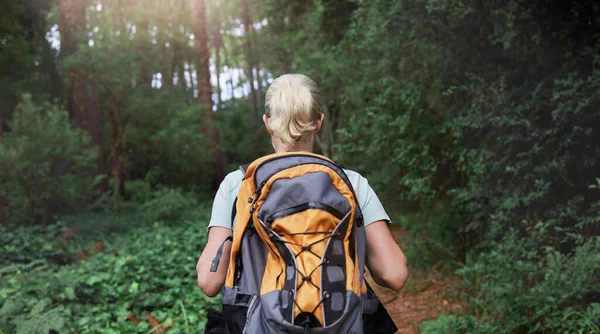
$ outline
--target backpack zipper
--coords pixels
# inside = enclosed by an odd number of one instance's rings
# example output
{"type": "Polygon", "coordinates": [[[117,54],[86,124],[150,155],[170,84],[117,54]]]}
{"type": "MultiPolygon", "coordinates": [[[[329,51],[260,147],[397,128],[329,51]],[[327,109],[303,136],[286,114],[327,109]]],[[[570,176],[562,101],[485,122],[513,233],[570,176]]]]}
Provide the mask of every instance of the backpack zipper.
{"type": "Polygon", "coordinates": [[[267,183],[268,179],[261,182],[261,183],[248,199],[248,203],[251,203],[250,209],[250,213],[253,213],[255,209],[255,205],[257,201],[260,196],[262,189],[265,185],[267,183]]]}
{"type": "Polygon", "coordinates": [[[331,214],[340,220],[344,218],[345,214],[330,206],[324,203],[320,202],[315,202],[313,201],[278,211],[273,213],[264,220],[270,227],[273,222],[278,219],[300,212],[304,211],[308,209],[317,209],[322,210],[331,214]]]}

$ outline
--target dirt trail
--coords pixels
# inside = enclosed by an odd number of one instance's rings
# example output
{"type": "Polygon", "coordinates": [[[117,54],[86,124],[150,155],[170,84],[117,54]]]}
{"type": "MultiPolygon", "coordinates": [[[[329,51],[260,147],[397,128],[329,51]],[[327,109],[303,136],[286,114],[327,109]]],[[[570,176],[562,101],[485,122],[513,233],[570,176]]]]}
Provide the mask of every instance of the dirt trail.
{"type": "MultiPolygon", "coordinates": [[[[455,311],[461,309],[461,305],[458,299],[455,286],[459,283],[459,278],[451,273],[437,269],[435,266],[425,272],[415,271],[411,270],[409,263],[409,280],[401,292],[394,292],[388,289],[377,286],[370,277],[366,278],[386,307],[399,329],[398,333],[419,333],[418,329],[418,325],[422,322],[428,319],[435,319],[439,314],[455,311]]],[[[397,227],[392,227],[392,232],[395,238],[400,245],[408,232],[397,227]]]]}

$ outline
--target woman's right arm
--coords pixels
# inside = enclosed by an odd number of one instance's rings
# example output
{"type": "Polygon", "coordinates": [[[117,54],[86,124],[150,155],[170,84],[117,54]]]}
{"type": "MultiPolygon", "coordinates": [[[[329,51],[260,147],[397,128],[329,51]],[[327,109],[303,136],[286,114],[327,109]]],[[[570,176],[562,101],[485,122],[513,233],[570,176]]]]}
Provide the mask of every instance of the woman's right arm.
{"type": "Polygon", "coordinates": [[[377,284],[396,291],[400,290],[404,285],[408,277],[407,261],[404,254],[390,232],[387,221],[381,220],[372,223],[365,227],[366,239],[366,250],[367,254],[366,258],[367,266],[372,277],[377,284]]]}

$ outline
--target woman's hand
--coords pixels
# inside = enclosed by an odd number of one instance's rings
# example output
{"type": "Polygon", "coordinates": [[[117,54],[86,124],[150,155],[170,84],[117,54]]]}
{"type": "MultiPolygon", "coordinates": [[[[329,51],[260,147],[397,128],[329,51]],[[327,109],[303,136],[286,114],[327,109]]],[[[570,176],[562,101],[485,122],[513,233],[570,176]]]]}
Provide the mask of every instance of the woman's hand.
{"type": "Polygon", "coordinates": [[[207,296],[212,297],[216,296],[221,290],[225,282],[227,272],[230,258],[231,244],[229,241],[224,244],[222,255],[219,265],[216,272],[210,272],[210,267],[219,247],[227,237],[232,236],[232,229],[221,227],[211,227],[209,230],[208,241],[196,265],[198,285],[207,296]]]}
{"type": "Polygon", "coordinates": [[[396,291],[400,290],[404,285],[408,276],[407,261],[404,254],[394,239],[390,231],[386,221],[378,221],[370,224],[365,228],[366,236],[366,248],[367,254],[366,256],[367,266],[371,275],[376,283],[380,285],[396,291]]]}

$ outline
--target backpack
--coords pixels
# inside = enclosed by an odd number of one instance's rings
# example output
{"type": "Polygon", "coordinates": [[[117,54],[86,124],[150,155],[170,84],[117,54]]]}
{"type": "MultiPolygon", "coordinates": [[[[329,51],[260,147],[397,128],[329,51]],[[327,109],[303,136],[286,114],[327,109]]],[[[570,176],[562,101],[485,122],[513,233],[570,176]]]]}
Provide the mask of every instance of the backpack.
{"type": "MultiPolygon", "coordinates": [[[[366,241],[362,214],[353,188],[343,169],[328,158],[316,154],[293,152],[268,155],[243,168],[245,175],[239,190],[232,215],[236,217],[233,232],[230,262],[222,295],[222,315],[225,321],[216,332],[239,333],[393,333],[398,329],[364,279],[366,241]]],[[[210,271],[217,269],[225,240],[217,253],[210,271]]]]}

